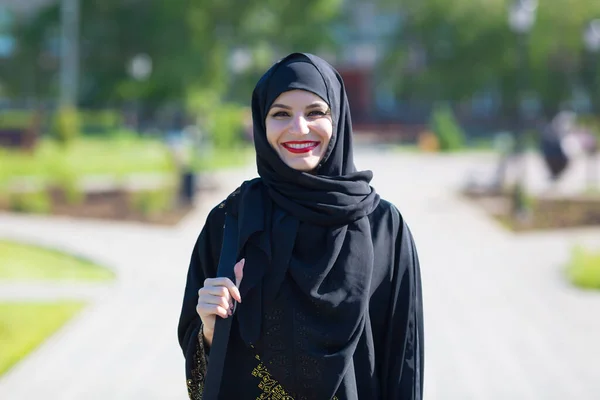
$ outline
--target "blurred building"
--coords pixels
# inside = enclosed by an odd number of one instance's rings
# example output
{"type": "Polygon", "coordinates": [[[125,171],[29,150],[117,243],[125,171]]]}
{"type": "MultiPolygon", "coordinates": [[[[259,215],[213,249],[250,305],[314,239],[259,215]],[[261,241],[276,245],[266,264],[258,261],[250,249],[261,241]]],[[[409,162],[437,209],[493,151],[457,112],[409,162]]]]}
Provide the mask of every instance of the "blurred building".
{"type": "Polygon", "coordinates": [[[403,22],[403,16],[401,12],[391,12],[383,9],[374,2],[367,0],[344,0],[344,9],[345,21],[334,28],[334,37],[340,45],[339,50],[335,56],[328,54],[326,58],[334,64],[344,79],[352,111],[354,124],[357,129],[367,131],[385,129],[385,125],[392,122],[394,111],[398,109],[398,104],[390,84],[394,77],[384,76],[379,67],[384,62],[392,36],[396,35],[403,22]]]}

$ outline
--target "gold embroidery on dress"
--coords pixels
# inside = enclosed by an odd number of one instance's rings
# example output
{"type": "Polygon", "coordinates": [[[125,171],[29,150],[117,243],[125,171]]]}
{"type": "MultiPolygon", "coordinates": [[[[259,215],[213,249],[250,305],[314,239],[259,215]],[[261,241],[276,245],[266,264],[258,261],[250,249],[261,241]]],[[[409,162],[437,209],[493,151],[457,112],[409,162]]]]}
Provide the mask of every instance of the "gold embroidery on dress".
{"type": "MultiPolygon", "coordinates": [[[[258,355],[254,357],[259,361],[259,365],[252,371],[252,375],[260,379],[261,380],[258,386],[263,392],[256,400],[294,400],[294,398],[288,394],[282,386],[274,379],[261,361],[258,355]]],[[[334,396],[331,400],[338,400],[338,398],[334,396]]]]}
{"type": "Polygon", "coordinates": [[[188,395],[190,400],[202,400],[203,398],[205,375],[206,377],[207,365],[204,345],[203,330],[201,325],[197,338],[197,346],[193,362],[194,367],[191,372],[191,379],[187,380],[188,395]]]}

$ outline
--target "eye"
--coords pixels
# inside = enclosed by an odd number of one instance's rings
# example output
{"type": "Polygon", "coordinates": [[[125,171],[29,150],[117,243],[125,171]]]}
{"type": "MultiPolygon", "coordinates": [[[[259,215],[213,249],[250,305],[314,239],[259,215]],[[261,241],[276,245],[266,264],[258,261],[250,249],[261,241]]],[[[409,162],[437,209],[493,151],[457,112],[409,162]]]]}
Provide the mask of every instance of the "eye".
{"type": "Polygon", "coordinates": [[[289,117],[289,113],[285,111],[278,111],[271,114],[271,117],[275,118],[284,117],[289,117]]]}
{"type": "Polygon", "coordinates": [[[328,115],[329,113],[325,111],[319,110],[312,110],[314,111],[310,111],[308,115],[310,117],[320,117],[328,115]]]}

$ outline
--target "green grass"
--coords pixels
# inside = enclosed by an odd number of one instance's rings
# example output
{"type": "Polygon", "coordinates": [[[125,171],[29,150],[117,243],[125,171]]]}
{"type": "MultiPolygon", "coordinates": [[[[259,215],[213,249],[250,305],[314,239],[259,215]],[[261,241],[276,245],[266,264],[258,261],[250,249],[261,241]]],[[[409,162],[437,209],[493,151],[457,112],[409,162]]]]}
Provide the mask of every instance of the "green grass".
{"type": "Polygon", "coordinates": [[[204,157],[200,157],[194,161],[193,168],[197,171],[203,171],[226,168],[231,167],[242,166],[254,161],[255,154],[254,147],[248,146],[231,149],[214,149],[211,153],[204,157]]]}
{"type": "Polygon", "coordinates": [[[58,251],[25,244],[6,241],[0,241],[0,280],[26,280],[30,279],[43,280],[69,280],[98,281],[111,280],[115,276],[113,272],[97,265],[88,260],[72,256],[58,251]]]}
{"type": "Polygon", "coordinates": [[[128,174],[139,173],[168,173],[174,170],[168,148],[157,139],[143,138],[125,135],[108,138],[82,137],[78,139],[69,147],[63,148],[50,139],[43,139],[33,154],[29,154],[18,151],[0,150],[0,186],[11,179],[22,177],[34,177],[46,181],[54,179],[58,176],[67,174],[78,178],[88,175],[112,175],[120,177],[128,174]]]}
{"type": "MultiPolygon", "coordinates": [[[[65,179],[78,180],[91,175],[112,176],[119,179],[128,175],[144,173],[171,174],[175,172],[175,168],[170,151],[162,140],[155,138],[144,138],[131,134],[115,134],[104,137],[80,137],[65,149],[49,138],[42,139],[34,153],[30,154],[20,151],[0,149],[0,190],[12,181],[22,178],[32,179],[39,184],[64,181],[65,179]]],[[[246,146],[235,149],[216,149],[202,158],[193,162],[193,168],[198,171],[202,171],[242,165],[251,161],[254,151],[252,147],[246,146]]]]}
{"type": "Polygon", "coordinates": [[[570,262],[567,267],[567,274],[572,283],[573,283],[577,286],[588,289],[600,289],[600,252],[593,252],[578,246],[573,249],[570,262]]]}
{"type": "Polygon", "coordinates": [[[0,303],[0,376],[35,349],[82,309],[85,303],[76,302],[39,303],[0,303]]]}

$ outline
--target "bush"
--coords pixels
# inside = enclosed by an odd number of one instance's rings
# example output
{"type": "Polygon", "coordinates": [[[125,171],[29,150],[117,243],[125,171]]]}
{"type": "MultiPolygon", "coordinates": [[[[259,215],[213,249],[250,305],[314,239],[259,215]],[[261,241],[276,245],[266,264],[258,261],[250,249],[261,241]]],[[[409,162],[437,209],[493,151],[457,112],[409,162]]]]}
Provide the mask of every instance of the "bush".
{"type": "Polygon", "coordinates": [[[81,130],[86,133],[104,133],[122,128],[123,124],[123,117],[120,112],[111,110],[89,111],[80,111],[79,114],[81,126],[81,130]]]}
{"type": "Polygon", "coordinates": [[[73,142],[80,133],[80,119],[77,110],[69,107],[65,107],[58,110],[54,117],[52,129],[52,133],[56,140],[64,146],[67,146],[73,142]]]}
{"type": "Polygon", "coordinates": [[[600,289],[600,252],[594,253],[579,246],[578,246],[573,249],[570,261],[567,268],[567,274],[572,283],[580,287],[590,289],[600,289]]]}
{"type": "Polygon", "coordinates": [[[71,173],[63,173],[55,177],[57,185],[62,191],[68,204],[75,205],[81,204],[84,201],[85,195],[79,186],[78,180],[76,175],[71,173]]]}
{"type": "Polygon", "coordinates": [[[438,139],[440,151],[455,151],[464,148],[465,144],[465,135],[462,129],[457,122],[450,107],[446,105],[436,107],[431,116],[430,127],[438,139]]]}
{"type": "Polygon", "coordinates": [[[578,125],[585,129],[587,129],[593,134],[600,140],[600,119],[594,115],[587,115],[583,116],[579,116],[577,122],[578,125]]]}
{"type": "Polygon", "coordinates": [[[32,127],[35,119],[35,112],[29,111],[8,110],[0,112],[0,129],[26,129],[32,127]]]}
{"type": "Polygon", "coordinates": [[[143,216],[149,217],[159,215],[172,209],[175,199],[175,192],[173,188],[169,187],[170,188],[164,188],[153,190],[140,191],[132,194],[131,199],[132,203],[131,206],[136,210],[142,213],[143,216]]]}
{"type": "Polygon", "coordinates": [[[32,192],[26,192],[10,193],[7,195],[9,208],[11,211],[29,213],[46,214],[50,212],[52,208],[52,203],[49,195],[44,189],[32,192]]]}
{"type": "Polygon", "coordinates": [[[223,104],[220,106],[215,108],[210,116],[211,122],[211,127],[210,131],[215,147],[221,149],[229,149],[237,146],[241,141],[243,136],[242,134],[244,126],[244,108],[233,104],[223,104]]]}

